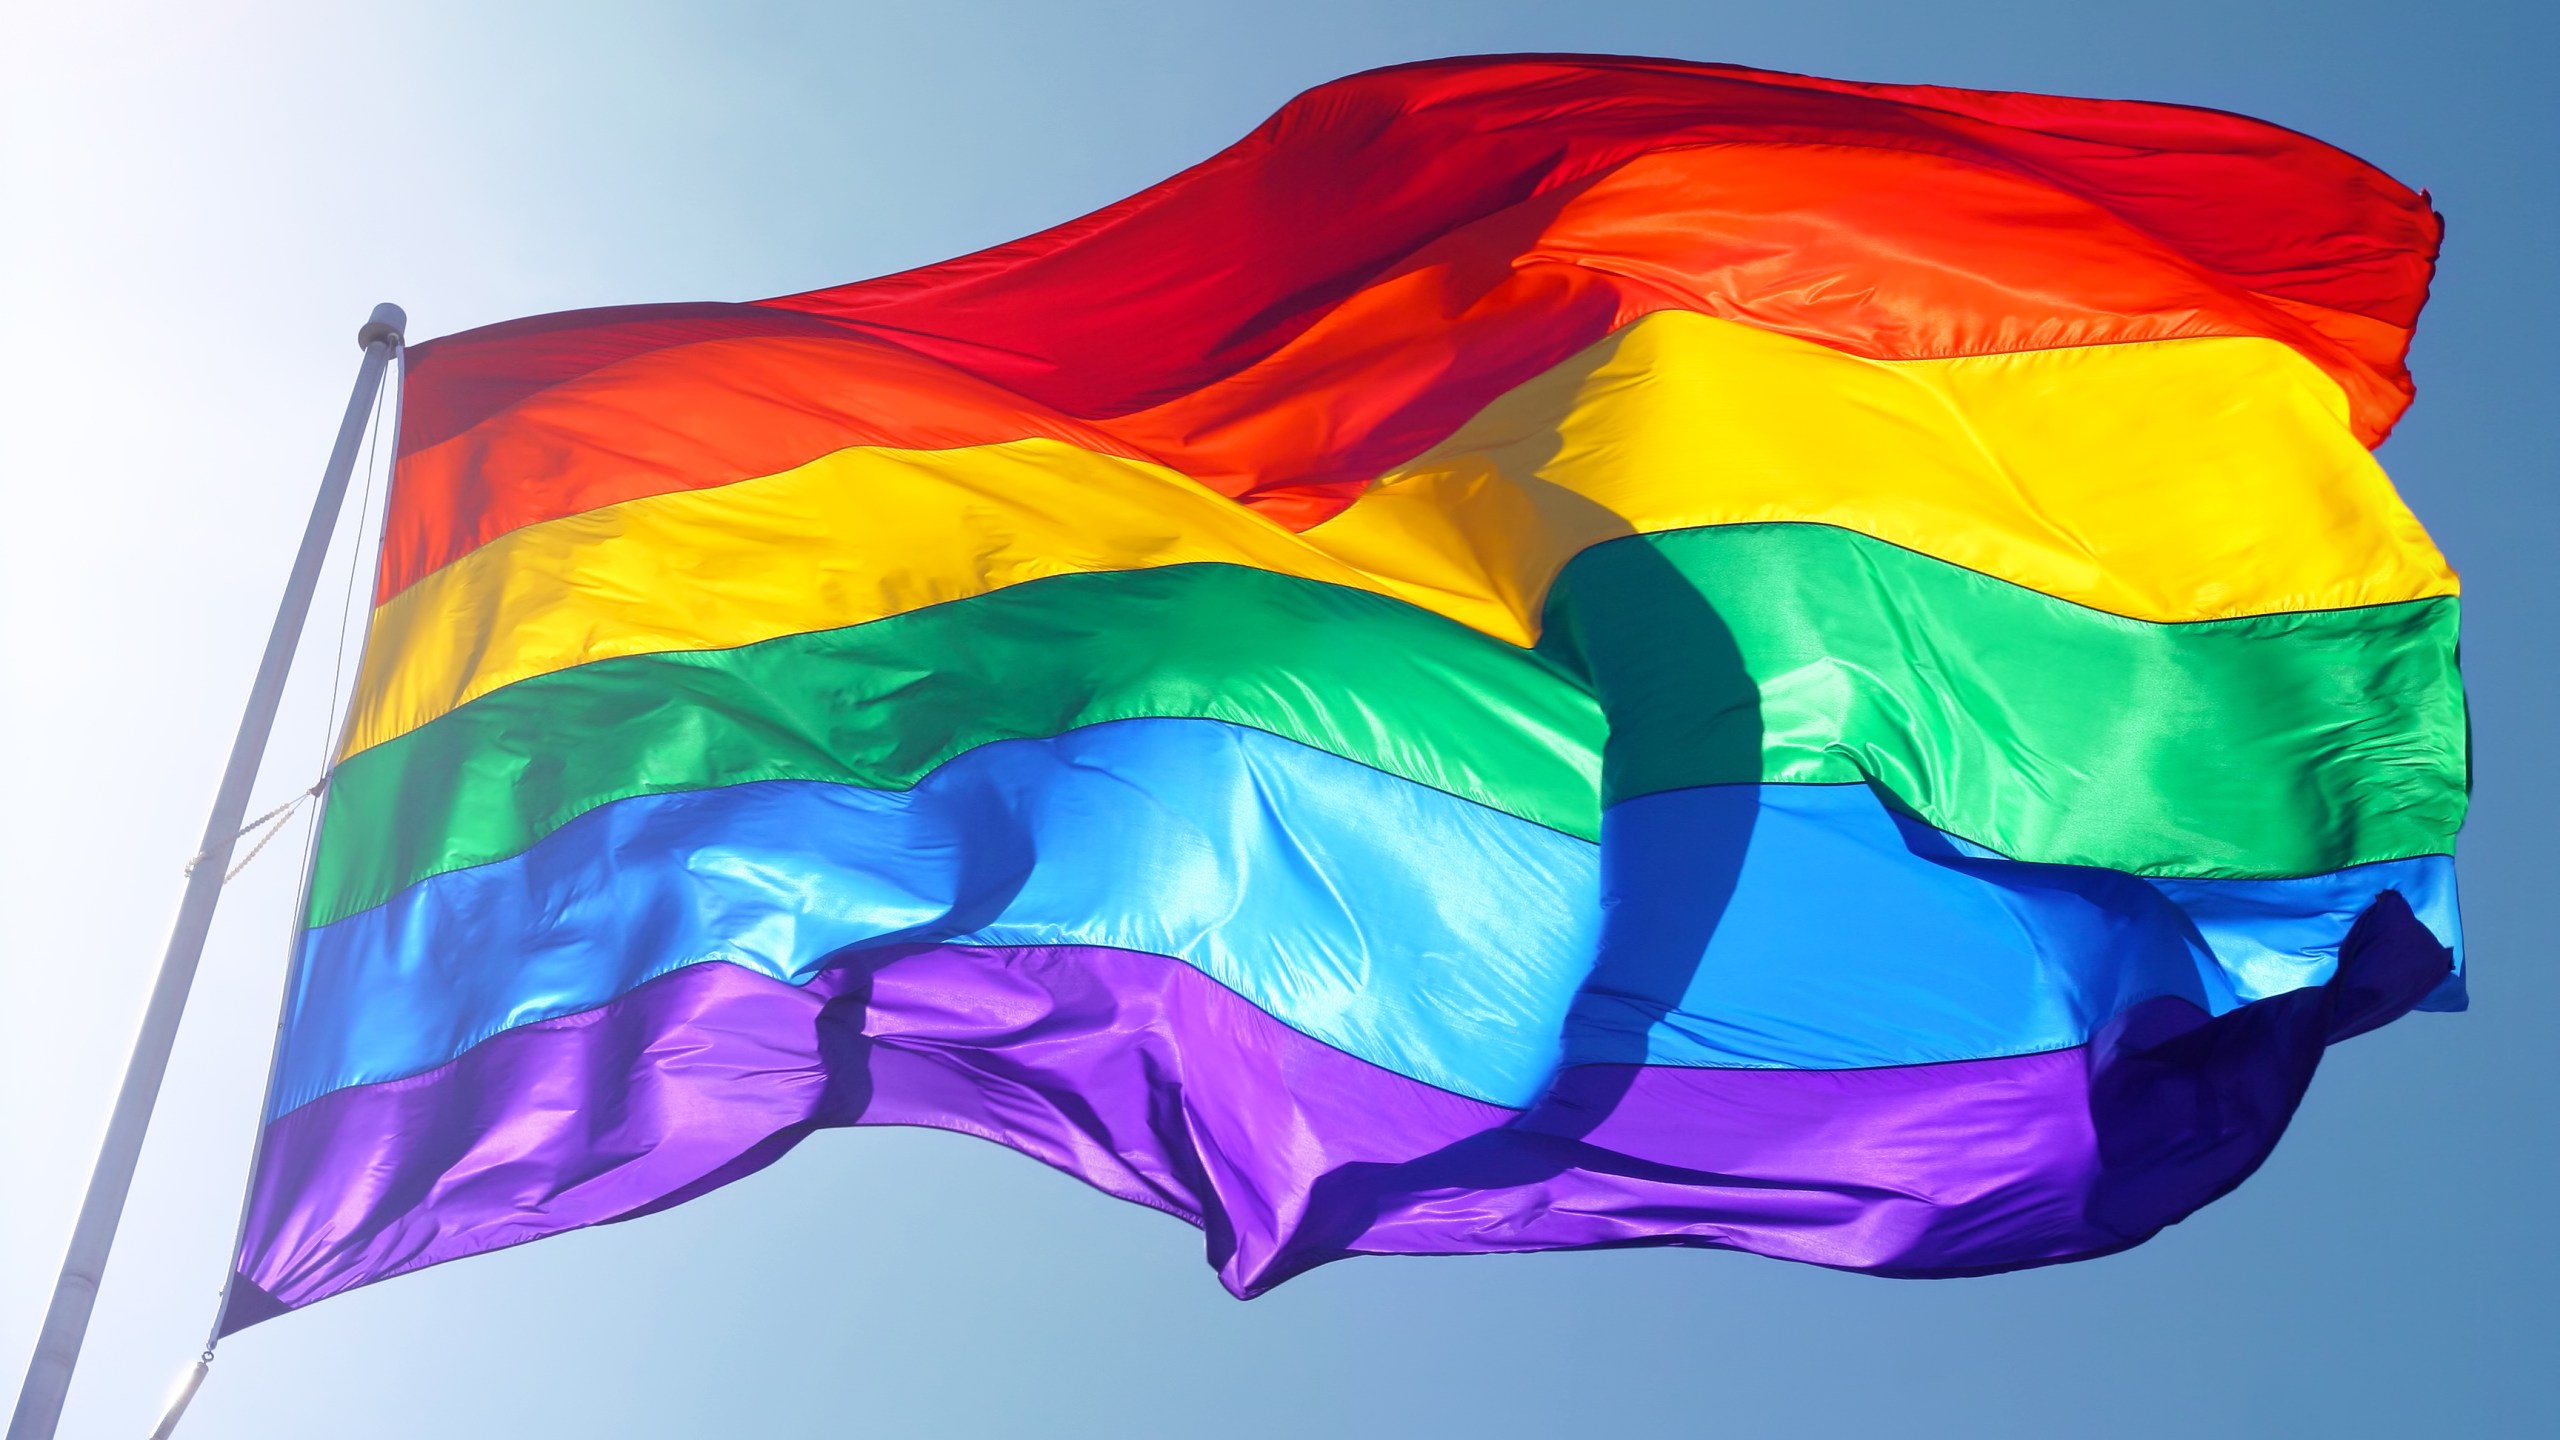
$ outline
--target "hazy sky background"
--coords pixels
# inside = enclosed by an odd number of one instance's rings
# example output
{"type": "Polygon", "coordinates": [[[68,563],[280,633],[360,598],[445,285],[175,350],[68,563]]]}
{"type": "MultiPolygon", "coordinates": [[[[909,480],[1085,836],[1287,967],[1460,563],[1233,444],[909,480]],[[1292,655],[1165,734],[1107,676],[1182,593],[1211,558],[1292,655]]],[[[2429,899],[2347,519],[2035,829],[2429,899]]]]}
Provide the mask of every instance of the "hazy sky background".
{"type": "MultiPolygon", "coordinates": [[[[908,1131],[830,1132],[754,1179],[665,1215],[456,1264],[329,1301],[228,1342],[183,1435],[214,1437],[1307,1435],[2511,1435],[2555,1433],[2554,1029],[2560,1014],[2549,936],[2560,604],[2554,566],[2555,117],[2553,11],[2524,3],[1540,3],[132,6],[10,4],[0,22],[0,1376],[17,1383],[171,912],[358,354],[351,335],[376,299],[405,304],[415,338],[575,305],[772,295],[899,269],[1001,241],[1113,200],[1217,149],[1305,86],[1384,62],[1505,49],[1644,53],[1892,80],[2185,101],[2259,114],[2346,146],[2435,195],[2451,235],[2414,361],[2423,394],[2384,459],[2466,580],[2478,795],[2462,858],[2476,1003],[2468,1016],[2416,1016],[2333,1053],[2284,1147],[2241,1193],[2125,1257],[1990,1280],[1894,1283],[1702,1251],[1345,1263],[1244,1306],[1216,1287],[1196,1233],[976,1140],[908,1131]]],[[[274,1018],[295,857],[281,842],[233,887],[218,925],[69,1408],[66,1436],[139,1436],[201,1338],[229,1244],[274,1018]]],[[[316,775],[342,569],[333,572],[257,809],[316,775]]]]}

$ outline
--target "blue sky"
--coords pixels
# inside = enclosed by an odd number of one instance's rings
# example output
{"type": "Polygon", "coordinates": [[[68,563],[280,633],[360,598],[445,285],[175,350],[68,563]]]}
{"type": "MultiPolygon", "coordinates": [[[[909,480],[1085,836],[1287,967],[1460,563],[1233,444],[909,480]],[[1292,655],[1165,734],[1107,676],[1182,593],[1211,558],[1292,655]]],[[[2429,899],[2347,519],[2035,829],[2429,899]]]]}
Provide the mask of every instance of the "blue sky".
{"type": "MultiPolygon", "coordinates": [[[[377,298],[406,304],[418,337],[573,305],[785,293],[945,258],[1081,213],[1210,153],[1304,86],[1382,62],[1503,49],[1638,52],[1882,79],[2176,100],[2250,112],[2334,140],[2435,193],[2451,237],[2415,358],[2422,398],[2383,456],[2466,580],[2478,795],[2463,853],[2475,1010],[2413,1019],[2334,1051],[2286,1145],[2242,1192],[2131,1255],[1972,1282],[1892,1283],[1701,1252],[1349,1263],[1242,1306],[1216,1288],[1192,1231],[972,1140],[900,1131],[822,1135],[773,1170],[674,1213],[411,1276],[251,1331],[226,1345],[188,1436],[1455,1435],[1647,1434],[2510,1435],[2560,1425],[2544,1370],[2559,1324],[2551,1034],[2560,1004],[2546,928],[2560,595],[2553,471],[2555,20],[2525,4],[2062,3],[1474,4],[17,6],[0,42],[0,937],[0,1364],[12,1381],[27,1352],[196,832],[356,357],[351,333],[377,298]]],[[[235,885],[218,928],[63,1433],[139,1435],[202,1334],[228,1243],[274,1014],[293,860],[281,844],[235,885]]],[[[317,773],[336,608],[326,601],[257,808],[317,773]]]]}

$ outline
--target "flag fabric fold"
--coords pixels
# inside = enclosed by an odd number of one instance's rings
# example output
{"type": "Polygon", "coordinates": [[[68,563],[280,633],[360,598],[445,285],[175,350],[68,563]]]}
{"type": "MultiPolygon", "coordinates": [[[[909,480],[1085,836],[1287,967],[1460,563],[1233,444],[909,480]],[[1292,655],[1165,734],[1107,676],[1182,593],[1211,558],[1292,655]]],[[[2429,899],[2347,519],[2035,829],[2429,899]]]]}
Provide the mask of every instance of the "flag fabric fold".
{"type": "Polygon", "coordinates": [[[1400,66],[1319,87],[1201,166],[1076,222],[938,267],[765,302],[630,307],[512,321],[414,347],[368,650],[325,815],[229,1314],[234,1329],[417,1267],[664,1208],[767,1166],[817,1128],[905,1123],[979,1135],[1203,1228],[1219,1278],[1241,1296],[1347,1255],[1687,1244],[1909,1277],[1982,1273],[2114,1252],[2236,1186],[2268,1155],[2331,1041],[2463,997],[2451,854],[2468,787],[2455,577],[2370,455],[2411,399],[2404,359],[2440,234],[2425,199],[2349,155],[2260,121],[2179,107],[1840,82],[1670,61],[1514,56],[1400,66]]]}

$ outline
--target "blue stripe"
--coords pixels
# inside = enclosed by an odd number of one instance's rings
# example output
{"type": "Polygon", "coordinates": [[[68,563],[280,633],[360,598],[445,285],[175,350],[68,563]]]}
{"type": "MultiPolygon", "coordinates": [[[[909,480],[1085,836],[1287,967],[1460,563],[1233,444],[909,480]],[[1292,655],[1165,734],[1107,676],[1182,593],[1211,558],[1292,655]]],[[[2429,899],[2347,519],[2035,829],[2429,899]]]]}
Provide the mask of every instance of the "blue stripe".
{"type": "Polygon", "coordinates": [[[2348,928],[2382,889],[2398,889],[2437,938],[2458,950],[2450,860],[2432,856],[2289,880],[2150,879],[2103,869],[2013,861],[1887,809],[1863,786],[1726,786],[1670,792],[1625,800],[1604,813],[1602,958],[1566,1026],[1568,1062],[1847,1068],[1985,1058],[2081,1044],[2105,1021],[2145,999],[2174,994],[2213,1012],[2329,979],[2348,928]]]}
{"type": "Polygon", "coordinates": [[[1408,1077],[1508,1106],[1532,1101],[1564,1055],[1668,1064],[1838,1068],[2014,1054],[2078,1044],[2126,1003],[2174,992],[2213,1009],[2322,978],[2362,899],[2394,887],[2448,940],[2449,861],[2399,861],[2308,881],[2172,882],[1998,859],[1888,812],[1862,787],[1733,786],[1649,796],[1611,808],[1600,847],[1256,730],[1201,720],[1132,720],[970,750],[907,792],[781,781],[625,800],[583,815],[522,856],[425,880],[381,906],[306,935],[277,1092],[279,1113],[334,1089],[422,1072],[507,1028],[596,1006],[660,973],[716,959],[797,984],[843,949],[917,943],[1103,945],[1182,958],[1296,1029],[1408,1077]]]}

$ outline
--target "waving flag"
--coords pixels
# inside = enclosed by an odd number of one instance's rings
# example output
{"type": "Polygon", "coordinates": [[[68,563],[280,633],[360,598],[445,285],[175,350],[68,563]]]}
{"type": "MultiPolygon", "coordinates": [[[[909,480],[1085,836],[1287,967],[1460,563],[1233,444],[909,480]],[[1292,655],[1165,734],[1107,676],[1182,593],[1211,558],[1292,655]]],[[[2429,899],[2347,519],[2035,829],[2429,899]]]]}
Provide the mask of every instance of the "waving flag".
{"type": "Polygon", "coordinates": [[[419,1267],[674,1204],[766,1166],[819,1126],[917,1124],[980,1135],[1204,1228],[1219,1277],[1244,1296],[1339,1257],[1653,1244],[1713,1246],[1896,1275],[1961,1275],[2091,1256],[2137,1243],[2243,1180],[2275,1143],[2328,1043],[2417,1007],[2460,1007],[2451,853],[2467,789],[2454,577],[2369,455],[2411,396],[2402,361],[2440,233],[2425,200],[2353,157],[2263,122],[2178,107],[1837,82],[1676,62],[1559,57],[1437,62],[1357,76],[1305,94],[1236,146],[1132,199],[1028,239],[913,273],[759,303],[644,306],[514,321],[416,347],[362,688],[330,793],[228,1326],[419,1267]]]}

